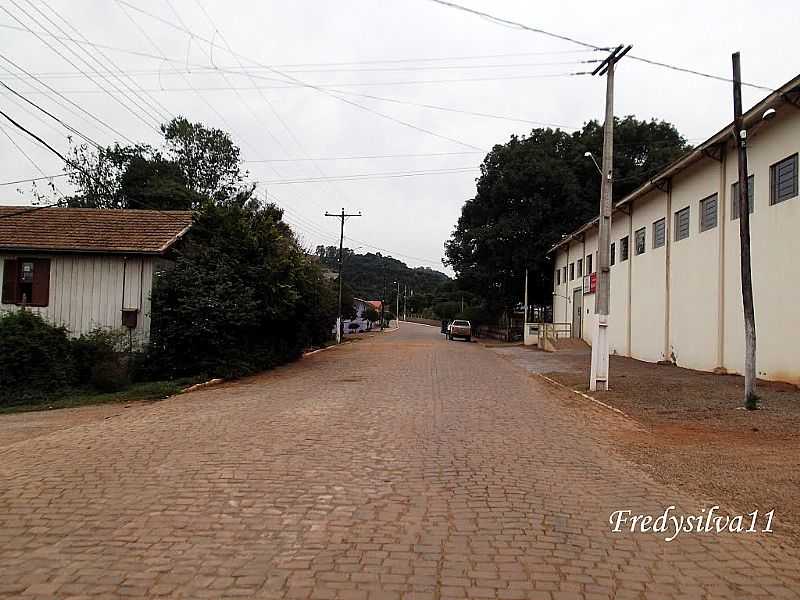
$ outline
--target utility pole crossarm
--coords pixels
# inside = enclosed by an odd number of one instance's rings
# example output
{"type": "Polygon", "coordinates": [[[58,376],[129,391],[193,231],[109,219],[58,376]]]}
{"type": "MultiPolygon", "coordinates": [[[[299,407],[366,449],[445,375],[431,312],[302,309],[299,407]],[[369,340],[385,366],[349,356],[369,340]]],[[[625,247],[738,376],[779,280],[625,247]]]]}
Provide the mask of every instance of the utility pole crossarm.
{"type": "Polygon", "coordinates": [[[343,258],[343,247],[344,227],[345,219],[349,217],[358,217],[362,216],[360,211],[356,214],[347,214],[343,207],[340,213],[333,213],[325,212],[325,217],[335,217],[340,219],[340,237],[338,273],[338,307],[337,330],[337,343],[341,343],[342,339],[342,280],[343,258]]]}

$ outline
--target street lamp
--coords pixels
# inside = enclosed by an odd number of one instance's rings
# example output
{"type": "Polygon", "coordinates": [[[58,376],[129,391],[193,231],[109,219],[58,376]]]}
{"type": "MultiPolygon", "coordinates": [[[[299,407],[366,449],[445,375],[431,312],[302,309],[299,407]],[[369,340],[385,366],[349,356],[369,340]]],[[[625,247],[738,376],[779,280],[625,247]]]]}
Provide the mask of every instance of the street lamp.
{"type": "Polygon", "coordinates": [[[584,153],[584,157],[589,158],[590,158],[595,165],[598,171],[602,178],[603,174],[602,171],[599,165],[593,155],[590,151],[588,151],[584,153]]]}

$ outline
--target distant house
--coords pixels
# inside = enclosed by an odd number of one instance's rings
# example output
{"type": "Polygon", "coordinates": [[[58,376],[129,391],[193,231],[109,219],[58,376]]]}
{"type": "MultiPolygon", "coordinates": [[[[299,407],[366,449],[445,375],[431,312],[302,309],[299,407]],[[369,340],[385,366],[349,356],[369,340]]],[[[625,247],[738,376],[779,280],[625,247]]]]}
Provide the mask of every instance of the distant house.
{"type": "Polygon", "coordinates": [[[370,330],[375,323],[374,321],[370,321],[364,317],[368,310],[376,308],[374,304],[375,301],[370,301],[354,298],[354,309],[356,314],[355,318],[348,320],[343,320],[344,333],[358,333],[370,330]],[[359,327],[351,327],[350,323],[355,323],[359,327]]]}
{"type": "Polygon", "coordinates": [[[150,298],[154,275],[167,261],[170,249],[192,226],[192,213],[183,211],[123,210],[14,207],[0,207],[0,268],[3,283],[0,312],[14,311],[26,307],[53,323],[67,328],[74,337],[97,328],[127,328],[138,343],[147,341],[150,330],[150,298]]]}

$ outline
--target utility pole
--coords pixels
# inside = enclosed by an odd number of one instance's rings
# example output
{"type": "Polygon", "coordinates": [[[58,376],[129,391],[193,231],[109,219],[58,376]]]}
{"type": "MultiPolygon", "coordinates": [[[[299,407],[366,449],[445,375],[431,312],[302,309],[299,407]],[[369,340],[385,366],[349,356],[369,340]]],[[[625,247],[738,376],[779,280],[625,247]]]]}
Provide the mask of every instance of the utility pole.
{"type": "Polygon", "coordinates": [[[756,359],[756,331],[751,269],[750,230],[747,149],[747,132],[744,127],[742,113],[741,76],[740,53],[736,52],[732,54],[733,77],[734,134],[738,155],[738,184],[741,284],[743,305],[745,338],[745,407],[750,410],[757,409],[757,397],[755,393],[756,359]]]}
{"type": "Polygon", "coordinates": [[[360,211],[356,214],[346,214],[343,207],[340,214],[330,213],[326,211],[325,217],[335,217],[340,219],[340,235],[339,258],[339,269],[338,278],[339,282],[338,291],[338,306],[337,329],[337,336],[336,334],[337,343],[341,343],[342,335],[342,278],[343,256],[343,237],[345,219],[349,217],[358,217],[362,216],[360,211]]]}
{"type": "Polygon", "coordinates": [[[598,66],[591,75],[606,75],[606,97],[602,167],[601,197],[599,211],[598,262],[595,310],[596,315],[589,387],[591,391],[608,389],[609,356],[608,349],[608,337],[610,290],[610,237],[611,229],[613,185],[613,147],[614,115],[613,106],[615,65],[632,47],[619,45],[598,66]]]}
{"type": "Polygon", "coordinates": [[[400,284],[399,280],[394,282],[397,286],[396,299],[396,315],[397,327],[399,330],[400,318],[399,320],[400,314],[400,309],[399,311],[400,303],[400,284]]]}
{"type": "Polygon", "coordinates": [[[381,323],[380,330],[383,331],[384,329],[384,317],[385,311],[386,289],[387,284],[386,273],[386,261],[384,257],[383,262],[383,284],[381,300],[381,313],[380,317],[381,319],[381,323]]]}
{"type": "Polygon", "coordinates": [[[407,320],[407,304],[408,288],[407,284],[404,284],[403,297],[403,315],[404,319],[402,320],[407,320]]]}

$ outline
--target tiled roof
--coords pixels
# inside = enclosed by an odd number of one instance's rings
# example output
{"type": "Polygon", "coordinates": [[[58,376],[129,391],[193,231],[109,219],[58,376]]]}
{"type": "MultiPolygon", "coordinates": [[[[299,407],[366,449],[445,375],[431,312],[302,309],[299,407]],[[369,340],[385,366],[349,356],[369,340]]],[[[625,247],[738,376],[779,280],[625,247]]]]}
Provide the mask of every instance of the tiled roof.
{"type": "Polygon", "coordinates": [[[125,210],[66,208],[37,208],[28,206],[0,206],[0,250],[7,250],[118,253],[135,253],[158,254],[164,252],[185,233],[192,223],[192,213],[187,211],[125,210]]]}

